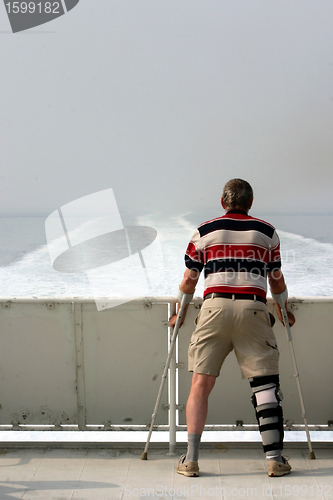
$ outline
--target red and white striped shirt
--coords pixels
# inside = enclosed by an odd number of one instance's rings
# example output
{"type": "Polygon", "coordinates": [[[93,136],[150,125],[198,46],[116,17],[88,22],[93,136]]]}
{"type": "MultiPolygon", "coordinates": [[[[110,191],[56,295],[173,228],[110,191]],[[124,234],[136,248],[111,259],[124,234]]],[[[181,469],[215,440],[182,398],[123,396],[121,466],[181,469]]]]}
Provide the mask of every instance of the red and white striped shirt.
{"type": "Polygon", "coordinates": [[[256,294],[266,299],[267,285],[267,272],[279,269],[281,264],[279,239],[275,229],[271,224],[248,215],[242,210],[232,210],[223,216],[201,224],[194,234],[187,248],[185,256],[185,263],[188,268],[200,272],[204,269],[205,286],[204,296],[211,292],[230,293],[235,294],[239,293],[256,294]]]}

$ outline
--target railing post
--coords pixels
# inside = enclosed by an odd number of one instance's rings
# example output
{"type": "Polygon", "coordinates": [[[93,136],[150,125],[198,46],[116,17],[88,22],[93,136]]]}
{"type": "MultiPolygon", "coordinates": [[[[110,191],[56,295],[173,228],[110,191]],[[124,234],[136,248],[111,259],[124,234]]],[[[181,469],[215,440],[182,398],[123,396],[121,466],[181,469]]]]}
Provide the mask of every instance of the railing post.
{"type": "MultiPolygon", "coordinates": [[[[177,385],[176,376],[176,346],[175,348],[170,362],[169,371],[169,429],[169,451],[168,455],[172,456],[176,454],[176,413],[177,409],[176,402],[177,385]]],[[[176,314],[176,304],[171,302],[170,307],[170,315],[176,314]]]]}
{"type": "Polygon", "coordinates": [[[72,302],[72,307],[74,319],[75,344],[76,362],[76,384],[77,396],[78,418],[78,426],[79,430],[86,430],[86,411],[85,388],[84,359],[83,325],[82,318],[82,303],[72,302]]]}

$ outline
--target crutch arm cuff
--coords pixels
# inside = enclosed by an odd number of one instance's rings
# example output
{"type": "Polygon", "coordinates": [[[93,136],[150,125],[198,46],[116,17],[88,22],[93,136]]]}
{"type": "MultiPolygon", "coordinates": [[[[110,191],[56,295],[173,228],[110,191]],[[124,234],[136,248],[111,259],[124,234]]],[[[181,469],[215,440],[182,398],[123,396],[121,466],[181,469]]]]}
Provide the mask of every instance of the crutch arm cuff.
{"type": "Polygon", "coordinates": [[[285,306],[285,302],[288,300],[288,294],[287,285],[285,289],[282,293],[278,294],[276,294],[272,293],[272,297],[273,299],[280,307],[284,307],[285,306]]]}
{"type": "Polygon", "coordinates": [[[190,294],[187,294],[180,290],[180,287],[178,290],[177,298],[181,305],[183,300],[184,301],[184,305],[186,305],[190,303],[193,297],[194,293],[190,294]]]}

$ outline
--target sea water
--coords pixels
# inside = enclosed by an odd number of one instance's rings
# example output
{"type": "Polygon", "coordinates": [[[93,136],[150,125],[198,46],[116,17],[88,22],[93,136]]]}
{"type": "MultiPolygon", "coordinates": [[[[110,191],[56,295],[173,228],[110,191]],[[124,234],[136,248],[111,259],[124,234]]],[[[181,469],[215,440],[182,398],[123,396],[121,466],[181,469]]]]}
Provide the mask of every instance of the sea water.
{"type": "MultiPolygon", "coordinates": [[[[48,247],[58,243],[46,241],[43,217],[1,217],[0,222],[1,247],[0,254],[0,277],[1,289],[0,296],[5,297],[89,297],[96,296],[96,291],[92,292],[91,285],[86,273],[62,273],[54,270],[48,247]]],[[[307,216],[266,216],[258,214],[255,215],[274,224],[277,229],[281,242],[281,251],[284,273],[289,291],[289,296],[333,296],[333,270],[331,264],[333,253],[333,216],[321,216],[317,215],[307,216]]],[[[152,296],[175,296],[184,272],[184,253],[189,240],[198,224],[208,219],[213,218],[214,214],[166,214],[154,213],[132,217],[132,225],[148,226],[156,229],[161,251],[157,267],[155,262],[153,285],[148,293],[152,296]]],[[[119,296],[118,285],[123,278],[118,266],[109,284],[102,284],[97,293],[101,296],[119,296]]],[[[203,277],[200,277],[195,296],[201,296],[203,291],[203,277]]],[[[121,294],[134,296],[130,286],[125,290],[121,288],[121,294]]],[[[133,270],[133,281],[139,279],[133,270]]]]}

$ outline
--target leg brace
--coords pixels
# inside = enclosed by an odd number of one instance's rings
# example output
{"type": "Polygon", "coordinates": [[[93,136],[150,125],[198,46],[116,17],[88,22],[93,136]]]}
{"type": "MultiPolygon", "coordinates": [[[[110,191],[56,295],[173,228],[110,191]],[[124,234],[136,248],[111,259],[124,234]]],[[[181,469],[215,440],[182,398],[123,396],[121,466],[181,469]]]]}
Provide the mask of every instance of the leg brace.
{"type": "Polygon", "coordinates": [[[283,427],[283,414],[281,404],[282,394],[279,390],[279,375],[256,377],[249,379],[253,394],[251,399],[254,406],[261,436],[264,450],[267,456],[274,456],[281,453],[283,446],[283,438],[284,434],[283,427]]]}

